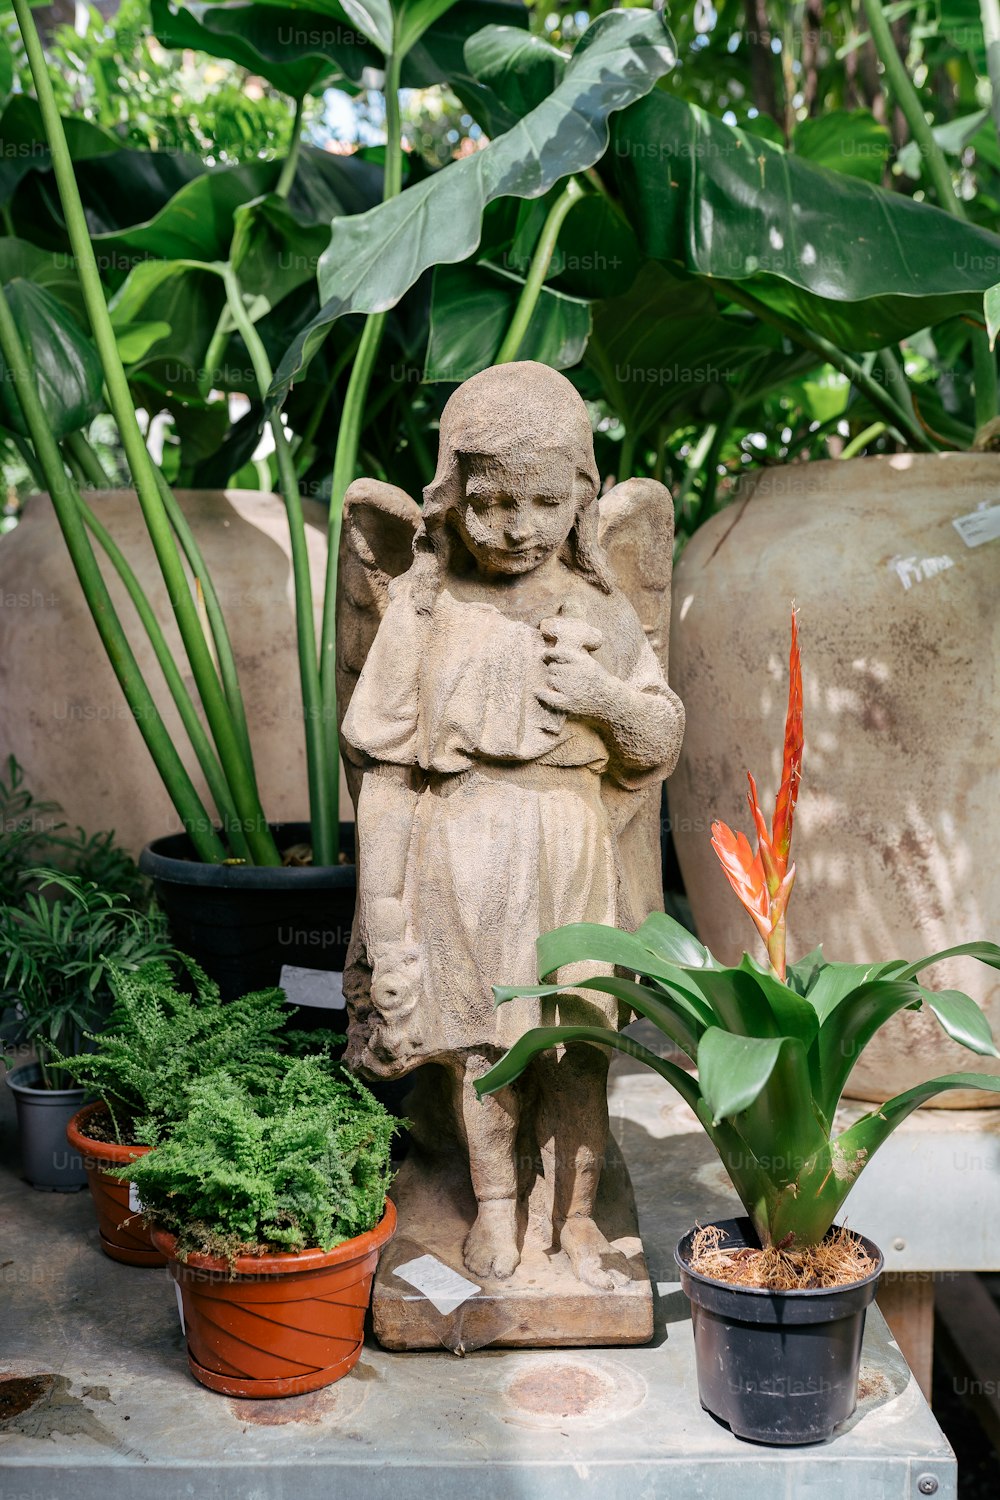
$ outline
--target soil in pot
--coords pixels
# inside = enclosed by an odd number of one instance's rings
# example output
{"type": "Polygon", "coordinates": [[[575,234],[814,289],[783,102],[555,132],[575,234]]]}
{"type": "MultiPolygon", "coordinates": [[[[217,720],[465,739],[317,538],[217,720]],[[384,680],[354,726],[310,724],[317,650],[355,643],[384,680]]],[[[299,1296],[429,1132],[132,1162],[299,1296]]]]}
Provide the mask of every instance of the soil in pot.
{"type": "MultiPolygon", "coordinates": [[[[691,1301],[699,1391],[702,1406],[743,1439],[774,1445],[793,1445],[824,1441],[852,1414],[857,1404],[859,1368],[866,1309],[874,1298],[882,1265],[882,1254],[872,1242],[856,1235],[862,1254],[873,1269],[860,1279],[846,1284],[780,1290],[729,1283],[702,1274],[693,1267],[697,1228],[682,1238],[675,1251],[683,1290],[691,1301]]],[[[749,1219],[718,1220],[729,1256],[760,1246],[749,1219]]]]}
{"type": "Polygon", "coordinates": [[[238,1257],[230,1268],[224,1260],[196,1253],[178,1261],[175,1236],[154,1229],[153,1242],[165,1255],[178,1288],[190,1370],[198,1381],[221,1394],[253,1399],[300,1395],[326,1386],[345,1376],[358,1360],[363,1344],[365,1319],[379,1253],[396,1231],[396,1213],[389,1199],[382,1219],[374,1229],[326,1252],[321,1249],[238,1257]]]}
{"type": "Polygon", "coordinates": [[[101,1248],[111,1258],[127,1265],[157,1267],[166,1265],[166,1257],[154,1246],[129,1183],[110,1176],[109,1172],[145,1154],[151,1148],[140,1145],[122,1144],[104,1138],[109,1132],[103,1127],[110,1123],[104,1103],[96,1102],[85,1106],[75,1114],[66,1127],[66,1137],[70,1145],[81,1157],[98,1218],[101,1248]]]}
{"type": "Polygon", "coordinates": [[[32,1186],[42,1191],[63,1192],[79,1191],[86,1186],[87,1178],[80,1155],[69,1147],[66,1135],[67,1124],[84,1103],[84,1088],[50,1089],[43,1087],[41,1068],[36,1062],[16,1068],[6,1074],[6,1081],[14,1096],[18,1123],[23,1175],[32,1186]]]}

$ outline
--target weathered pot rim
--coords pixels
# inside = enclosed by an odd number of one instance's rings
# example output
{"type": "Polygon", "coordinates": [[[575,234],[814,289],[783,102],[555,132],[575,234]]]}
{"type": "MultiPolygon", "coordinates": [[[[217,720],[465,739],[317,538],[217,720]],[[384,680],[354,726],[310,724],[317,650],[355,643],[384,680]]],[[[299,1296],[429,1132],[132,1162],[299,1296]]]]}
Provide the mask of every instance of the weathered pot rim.
{"type": "Polygon", "coordinates": [[[231,1266],[225,1259],[196,1252],[181,1261],[176,1253],[177,1237],[164,1230],[152,1228],[151,1237],[155,1246],[172,1263],[184,1268],[218,1273],[227,1276],[258,1278],[264,1276],[286,1275],[323,1269],[362,1258],[373,1250],[381,1249],[395,1234],[397,1223],[396,1211],[391,1199],[386,1198],[384,1215],[373,1229],[347,1240],[327,1251],[317,1247],[297,1252],[277,1252],[237,1257],[231,1266]]]}
{"type": "MultiPolygon", "coordinates": [[[[752,1299],[784,1300],[799,1302],[809,1299],[824,1300],[869,1286],[881,1276],[884,1266],[884,1258],[879,1247],[855,1230],[848,1230],[877,1260],[876,1270],[853,1282],[822,1288],[780,1289],[747,1286],[711,1277],[692,1269],[689,1260],[685,1258],[682,1248],[701,1226],[697,1224],[680,1238],[673,1252],[675,1263],[691,1280],[711,1289],[719,1288],[752,1299]]],[[[746,1224],[752,1228],[750,1220],[739,1216],[735,1219],[722,1218],[710,1222],[746,1224]]],[[[832,1225],[831,1230],[846,1226],[832,1225]]]]}
{"type": "Polygon", "coordinates": [[[24,1081],[17,1075],[30,1074],[40,1080],[42,1076],[40,1063],[34,1062],[20,1065],[16,1068],[6,1070],[5,1081],[12,1091],[41,1096],[53,1103],[68,1104],[77,1101],[82,1102],[86,1094],[86,1088],[81,1086],[68,1089],[51,1089],[24,1081]]]}
{"type": "Polygon", "coordinates": [[[66,1134],[70,1145],[79,1152],[99,1162],[105,1161],[114,1165],[125,1164],[147,1153],[152,1147],[138,1144],[127,1145],[101,1140],[87,1135],[82,1126],[99,1113],[109,1113],[103,1099],[84,1105],[66,1125],[66,1134]]]}
{"type": "MultiPolygon", "coordinates": [[[[161,836],[149,842],[141,852],[138,863],[141,872],[155,881],[193,887],[270,891],[275,890],[337,889],[356,885],[356,865],[351,862],[336,865],[288,867],[209,864],[197,860],[187,832],[180,832],[161,836]]],[[[308,821],[271,822],[268,826],[279,843],[284,835],[287,844],[306,841],[312,836],[308,821]]],[[[353,829],[353,824],[341,824],[342,835],[345,828],[353,829]]]]}

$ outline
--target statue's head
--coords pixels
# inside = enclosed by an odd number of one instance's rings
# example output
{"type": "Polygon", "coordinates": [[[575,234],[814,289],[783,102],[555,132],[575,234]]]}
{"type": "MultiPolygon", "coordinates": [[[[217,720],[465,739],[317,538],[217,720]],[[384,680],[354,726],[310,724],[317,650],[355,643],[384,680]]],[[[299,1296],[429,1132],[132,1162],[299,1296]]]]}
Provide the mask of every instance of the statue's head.
{"type": "Polygon", "coordinates": [[[536,362],[519,362],[488,368],[465,382],[450,398],[442,413],[437,473],[424,492],[423,522],[417,537],[417,558],[446,569],[454,544],[461,544],[483,573],[507,576],[529,573],[556,552],[606,591],[611,586],[609,569],[597,540],[596,497],[599,483],[589,416],[581,397],[563,374],[536,362]]]}

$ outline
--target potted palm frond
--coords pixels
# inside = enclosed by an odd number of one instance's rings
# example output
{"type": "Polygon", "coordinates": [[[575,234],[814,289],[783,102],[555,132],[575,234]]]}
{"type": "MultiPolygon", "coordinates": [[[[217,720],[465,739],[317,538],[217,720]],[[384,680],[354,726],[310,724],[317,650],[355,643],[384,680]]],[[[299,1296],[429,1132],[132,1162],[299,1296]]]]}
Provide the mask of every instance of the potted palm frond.
{"type": "Polygon", "coordinates": [[[932,991],[919,984],[920,972],[943,957],[962,953],[1000,969],[1000,946],[974,941],[919,960],[858,964],[828,962],[820,949],[789,965],[785,955],[787,905],[796,872],[788,857],[802,758],[802,686],[794,618],[782,780],[769,830],[751,776],[749,800],[759,847],[716,822],[712,839],[728,878],[767,945],[767,965],[746,954],[737,967],[723,967],[693,935],[663,913],[654,913],[632,934],[590,923],[567,926],[537,939],[540,978],[585,961],[610,966],[606,976],[495,992],[499,1004],[518,994],[555,995],[566,989],[593,989],[614,995],[656,1026],[698,1072],[653,1052],[631,1037],[597,1027],[553,1027],[528,1031],[475,1087],[482,1094],[510,1084],[539,1052],[572,1040],[614,1047],[647,1064],[673,1085],[691,1107],[717,1150],[746,1209],[747,1218],[691,1230],[675,1250],[683,1286],[692,1302],[701,1403],[741,1437],[780,1445],[825,1439],[855,1408],[865,1309],[874,1297],[883,1258],[872,1243],[833,1224],[845,1199],[874,1153],[912,1110],[944,1091],[979,1087],[1000,1092],[1000,1078],[974,1072],[951,1073],[910,1088],[836,1134],[835,1113],[856,1057],[890,1018],[906,1007],[927,1009],[952,1040],[985,1057],[998,1055],[987,1021],[971,997],[956,991],[932,991]]]}
{"type": "Polygon", "coordinates": [[[314,1050],[341,1043],[340,1036],[314,1031],[307,1036],[289,1027],[292,1014],[280,989],[252,992],[223,1003],[219,988],[190,959],[179,956],[180,973],[162,960],[148,961],[132,972],[110,965],[109,984],[115,1002],[101,1031],[86,1034],[87,1051],[57,1061],[62,1072],[97,1098],[74,1114],[65,1131],[71,1147],[81,1155],[96,1209],[102,1250],[113,1259],[132,1265],[162,1265],[165,1259],[152,1243],[133,1185],[114,1175],[114,1169],[137,1159],[162,1140],[186,1113],[189,1093],[198,1078],[225,1065],[251,1088],[261,1087],[306,1045],[314,1050]]]}
{"type": "Polygon", "coordinates": [[[62,1065],[63,1058],[80,1050],[87,1035],[99,1031],[112,1006],[111,965],[124,971],[173,952],[161,914],[143,911],[124,894],[106,891],[78,876],[47,867],[33,867],[22,873],[38,888],[26,890],[17,903],[0,906],[0,1007],[8,1007],[7,1018],[0,1027],[0,1044],[9,1052],[33,1053],[33,1059],[9,1070],[6,1080],[16,1102],[24,1176],[34,1187],[50,1191],[74,1191],[86,1185],[86,1175],[79,1156],[67,1150],[66,1125],[84,1101],[85,1091],[62,1065]]]}
{"type": "Polygon", "coordinates": [[[117,1173],[135,1184],[157,1248],[165,1256],[177,1287],[191,1373],[210,1389],[233,1396],[260,1398],[301,1394],[329,1384],[347,1374],[360,1356],[367,1307],[379,1251],[395,1232],[395,1209],[386,1197],[390,1168],[390,1142],[397,1123],[359,1082],[323,1054],[298,1056],[254,1083],[240,1070],[221,1068],[198,1079],[189,1090],[187,1112],[161,1144],[117,1173]]]}

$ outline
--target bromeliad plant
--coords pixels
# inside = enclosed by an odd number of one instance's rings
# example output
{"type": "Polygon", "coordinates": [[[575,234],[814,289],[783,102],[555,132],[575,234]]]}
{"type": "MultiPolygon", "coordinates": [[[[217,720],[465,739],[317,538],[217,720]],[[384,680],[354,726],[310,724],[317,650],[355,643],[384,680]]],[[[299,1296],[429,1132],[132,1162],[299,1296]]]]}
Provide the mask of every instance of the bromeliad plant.
{"type": "Polygon", "coordinates": [[[597,924],[576,923],[545,934],[537,942],[539,974],[543,980],[572,965],[598,962],[620,971],[593,978],[494,990],[498,1005],[518,995],[557,996],[571,990],[596,990],[612,995],[653,1024],[697,1066],[697,1076],[619,1032],[596,1026],[555,1026],[531,1030],[475,1085],[480,1096],[512,1083],[538,1054],[554,1046],[581,1041],[614,1047],[642,1061],[666,1079],[692,1108],[715,1146],[764,1246],[805,1249],[822,1241],[861,1171],[895,1128],[916,1108],[943,1091],[972,1088],[1000,1092],[1000,1077],[974,1072],[953,1072],[906,1090],[835,1135],[835,1115],[853,1064],[880,1027],[900,1010],[928,1008],[952,1040],[983,1056],[1000,1057],[983,1012],[969,996],[955,990],[931,991],[917,981],[922,970],[950,956],[970,955],[1000,970],[1000,946],[985,941],[961,944],[910,963],[900,959],[868,965],[828,962],[819,948],[791,965],[785,962],[785,914],[795,871],[788,859],[802,754],[802,684],[795,621],[782,781],[770,833],[761,814],[753,778],[749,800],[757,833],[758,851],[720,822],[713,825],[713,842],[730,882],[765,941],[770,962],[766,967],[747,954],[736,967],[725,967],[688,931],[663,913],[653,913],[633,934],[597,924]]]}

